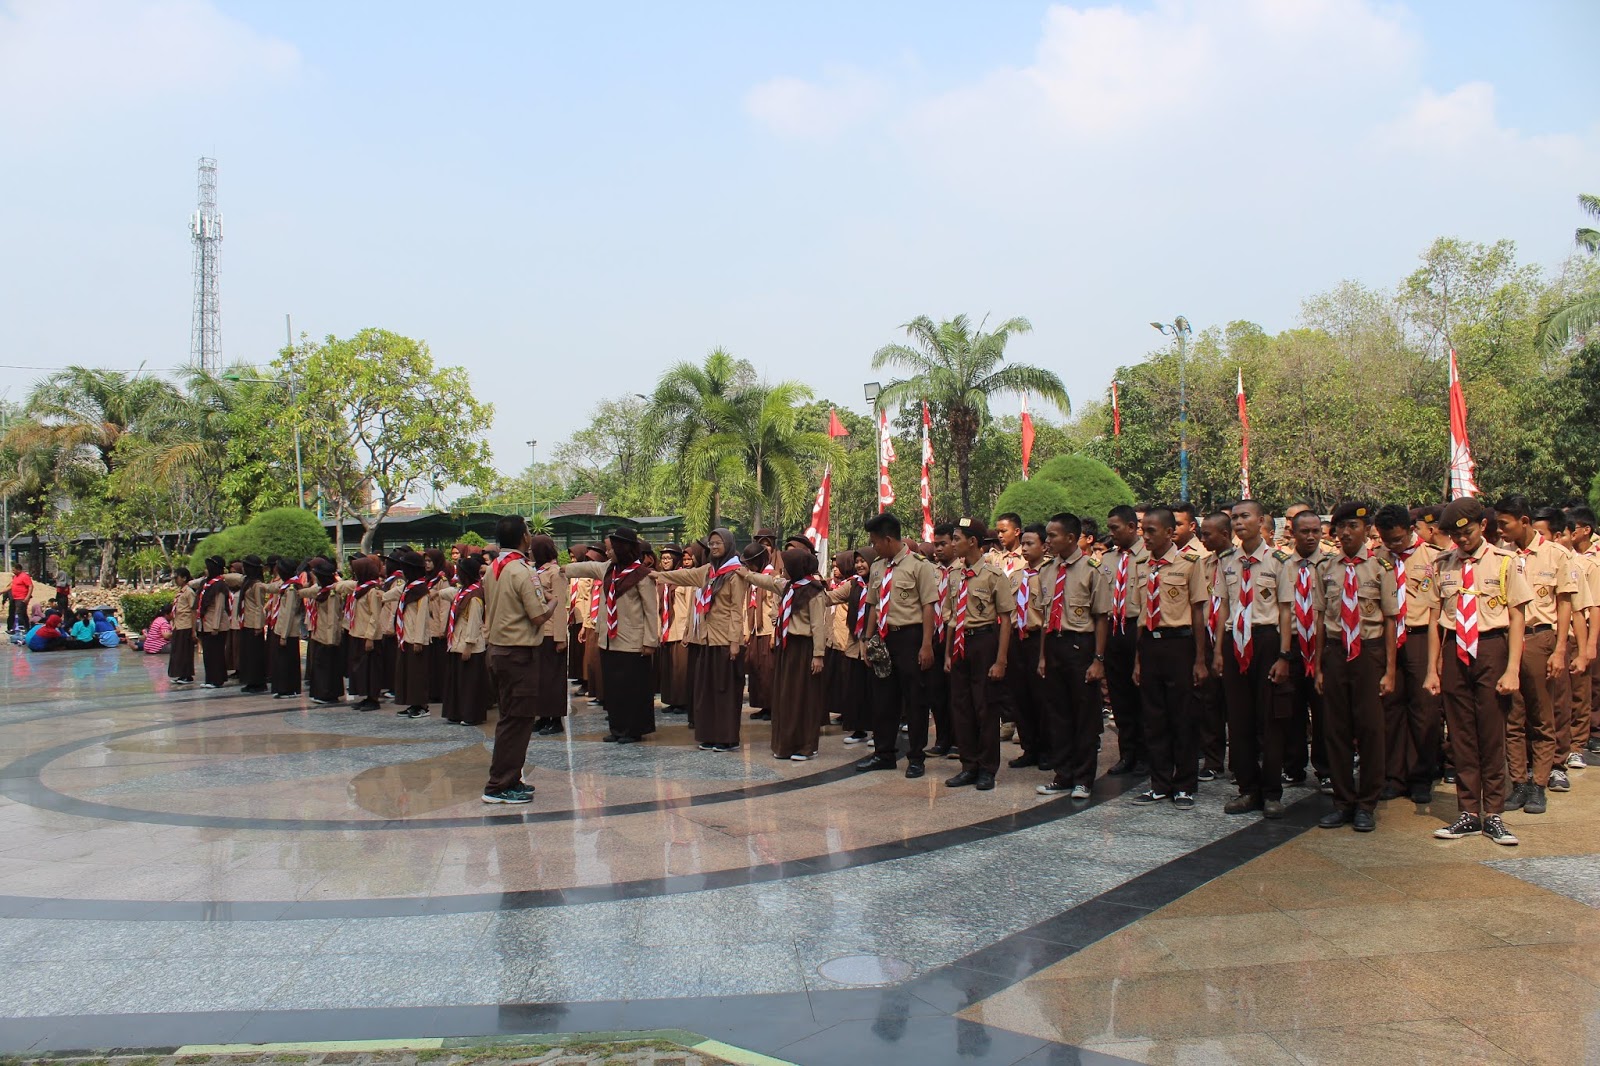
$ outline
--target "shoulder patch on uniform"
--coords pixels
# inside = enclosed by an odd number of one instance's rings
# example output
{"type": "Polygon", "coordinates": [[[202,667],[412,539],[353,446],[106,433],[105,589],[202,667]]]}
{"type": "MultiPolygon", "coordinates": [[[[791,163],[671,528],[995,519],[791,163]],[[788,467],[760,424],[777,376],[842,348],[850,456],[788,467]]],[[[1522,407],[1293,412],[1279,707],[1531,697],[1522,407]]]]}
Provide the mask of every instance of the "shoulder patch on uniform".
{"type": "Polygon", "coordinates": [[[1380,557],[1378,560],[1381,567],[1385,570],[1389,570],[1391,571],[1395,569],[1393,562],[1386,558],[1380,557]]]}
{"type": "Polygon", "coordinates": [[[1275,549],[1272,553],[1272,558],[1280,563],[1288,561],[1289,557],[1289,553],[1281,549],[1275,549]]]}
{"type": "Polygon", "coordinates": [[[1236,549],[1234,546],[1229,546],[1216,553],[1218,559],[1235,553],[1236,549]]]}
{"type": "Polygon", "coordinates": [[[1199,561],[1199,555],[1191,551],[1183,551],[1179,553],[1181,558],[1191,563],[1199,561]]]}
{"type": "Polygon", "coordinates": [[[1101,560],[1090,556],[1087,560],[1088,565],[1092,567],[1099,568],[1101,565],[1101,560]]]}

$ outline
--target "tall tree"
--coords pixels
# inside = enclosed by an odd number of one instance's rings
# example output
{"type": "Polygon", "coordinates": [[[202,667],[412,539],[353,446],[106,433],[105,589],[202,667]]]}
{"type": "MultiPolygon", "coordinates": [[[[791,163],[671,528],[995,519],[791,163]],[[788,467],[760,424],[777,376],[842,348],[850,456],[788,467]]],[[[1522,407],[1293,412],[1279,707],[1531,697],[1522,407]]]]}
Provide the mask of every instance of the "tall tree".
{"type": "MultiPolygon", "coordinates": [[[[698,487],[688,472],[689,454],[707,437],[729,431],[736,421],[736,406],[741,395],[757,383],[754,366],[719,347],[711,351],[701,364],[680,361],[662,374],[650,402],[651,416],[664,435],[667,451],[677,462],[681,489],[687,493],[698,487]]],[[[719,481],[710,481],[704,504],[705,514],[694,512],[687,516],[690,530],[701,534],[721,517],[722,495],[719,481]]]]}
{"type": "Polygon", "coordinates": [[[908,406],[926,399],[948,428],[960,487],[962,513],[971,514],[971,463],[974,444],[989,415],[989,400],[999,394],[1033,394],[1048,400],[1066,414],[1070,412],[1070,401],[1060,378],[1051,371],[1021,363],[1004,364],[1006,344],[1012,335],[1031,332],[1031,325],[1025,318],[1010,318],[991,331],[972,327],[965,314],[938,324],[921,315],[903,327],[913,344],[891,344],[878,349],[871,362],[875,369],[893,367],[909,371],[909,377],[892,381],[880,394],[879,403],[886,406],[908,406]]]}
{"type": "Polygon", "coordinates": [[[475,400],[464,369],[457,367],[436,368],[426,343],[371,327],[343,340],[329,335],[321,345],[298,347],[278,360],[284,369],[293,368],[301,385],[292,408],[301,425],[303,458],[341,515],[355,515],[362,527],[361,551],[370,551],[378,526],[400,502],[423,489],[436,493],[449,484],[486,485],[492,476],[485,434],[494,409],[475,400]]]}
{"type": "MultiPolygon", "coordinates": [[[[1540,342],[1547,351],[1561,349],[1575,338],[1584,337],[1600,320],[1600,289],[1591,287],[1580,293],[1547,314],[1540,324],[1540,342]]],[[[1591,257],[1600,256],[1600,230],[1583,225],[1574,234],[1576,246],[1591,257]]],[[[1580,194],[1578,198],[1580,206],[1589,217],[1600,223],[1600,196],[1580,194]]]]}

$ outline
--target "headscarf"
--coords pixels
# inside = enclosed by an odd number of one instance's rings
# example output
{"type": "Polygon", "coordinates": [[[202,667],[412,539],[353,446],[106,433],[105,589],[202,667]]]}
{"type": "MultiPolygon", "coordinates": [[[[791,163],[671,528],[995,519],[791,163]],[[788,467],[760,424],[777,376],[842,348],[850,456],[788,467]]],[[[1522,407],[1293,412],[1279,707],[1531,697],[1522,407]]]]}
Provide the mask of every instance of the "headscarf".
{"type": "Polygon", "coordinates": [[[848,550],[835,555],[834,562],[839,569],[843,580],[851,585],[846,617],[849,624],[853,628],[865,589],[864,580],[860,579],[856,573],[856,563],[861,554],[853,550],[848,550]]]}
{"type": "Polygon", "coordinates": [[[536,569],[556,561],[559,553],[554,541],[550,536],[543,534],[534,534],[531,538],[529,556],[536,569]]]}
{"type": "Polygon", "coordinates": [[[709,561],[708,546],[704,538],[693,542],[686,548],[686,552],[693,566],[706,565],[709,561]]]}
{"type": "Polygon", "coordinates": [[[226,588],[222,576],[227,568],[227,562],[220,556],[211,556],[204,560],[206,571],[206,579],[202,587],[198,611],[199,615],[203,616],[212,600],[226,588]]]}
{"type": "Polygon", "coordinates": [[[804,609],[812,599],[824,591],[823,583],[816,579],[818,575],[818,560],[814,553],[805,548],[791,547],[782,551],[782,560],[793,594],[793,610],[798,611],[804,609]],[[809,577],[813,579],[801,586],[795,583],[809,577]]]}
{"type": "Polygon", "coordinates": [[[617,537],[607,537],[611,544],[614,558],[603,579],[605,591],[608,598],[618,597],[625,594],[651,575],[652,567],[641,565],[629,572],[628,568],[635,562],[641,562],[646,546],[642,542],[632,541],[617,537]]]}
{"type": "Polygon", "coordinates": [[[433,572],[436,577],[441,576],[448,580],[453,578],[454,572],[443,550],[436,548],[426,548],[422,553],[425,558],[433,561],[433,572]]]}
{"type": "MultiPolygon", "coordinates": [[[[709,537],[705,543],[707,562],[717,569],[732,559],[738,559],[736,545],[731,531],[724,527],[717,527],[711,532],[720,538],[724,546],[725,554],[720,561],[711,560],[709,549],[709,537]]],[[[716,578],[709,587],[707,600],[714,598],[731,576],[731,572],[716,578]]]]}

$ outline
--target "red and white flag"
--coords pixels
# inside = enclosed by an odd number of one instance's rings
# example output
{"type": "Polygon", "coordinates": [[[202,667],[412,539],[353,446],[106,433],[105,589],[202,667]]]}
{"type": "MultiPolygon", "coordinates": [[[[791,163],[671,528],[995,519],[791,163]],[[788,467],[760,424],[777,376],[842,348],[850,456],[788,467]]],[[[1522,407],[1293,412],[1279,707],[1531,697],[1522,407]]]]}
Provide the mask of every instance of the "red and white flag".
{"type": "Polygon", "coordinates": [[[1027,398],[1025,394],[1021,397],[1021,460],[1022,476],[1025,481],[1029,478],[1029,467],[1035,436],[1033,421],[1027,407],[1027,398]]]}
{"type": "Polygon", "coordinates": [[[933,462],[933,452],[931,442],[931,419],[928,405],[925,400],[922,405],[922,461],[920,487],[920,499],[923,517],[922,528],[922,541],[931,542],[933,534],[933,523],[931,507],[931,469],[933,462]]]}
{"type": "Polygon", "coordinates": [[[825,561],[829,559],[828,547],[831,503],[831,464],[827,464],[815,500],[810,524],[804,535],[811,541],[820,559],[825,561]]]}
{"type": "Polygon", "coordinates": [[[890,465],[896,457],[890,432],[886,411],[880,411],[879,426],[879,514],[887,511],[896,501],[890,478],[890,465]]]}
{"type": "Polygon", "coordinates": [[[1449,395],[1450,455],[1449,478],[1452,499],[1477,495],[1478,491],[1474,476],[1474,467],[1467,435],[1467,411],[1458,371],[1456,352],[1452,347],[1449,353],[1449,395]]]}
{"type": "Polygon", "coordinates": [[[1242,430],[1241,461],[1241,499],[1252,499],[1249,475],[1249,426],[1246,397],[1242,383],[1242,367],[1237,373],[1237,397],[1238,415],[1242,430]]]}
{"type": "Polygon", "coordinates": [[[1113,435],[1119,437],[1121,433],[1121,421],[1118,388],[1117,382],[1114,379],[1111,384],[1111,395],[1113,419],[1113,435]]]}

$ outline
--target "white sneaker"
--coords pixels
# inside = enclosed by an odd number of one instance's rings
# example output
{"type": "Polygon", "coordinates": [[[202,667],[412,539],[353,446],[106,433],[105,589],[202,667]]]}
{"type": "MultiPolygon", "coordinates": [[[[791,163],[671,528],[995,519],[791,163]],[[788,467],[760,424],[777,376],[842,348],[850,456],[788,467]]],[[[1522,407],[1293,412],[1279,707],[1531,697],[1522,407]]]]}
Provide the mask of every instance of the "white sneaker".
{"type": "Polygon", "coordinates": [[[804,762],[815,758],[815,754],[797,754],[790,755],[789,760],[797,762],[804,762]]]}
{"type": "Polygon", "coordinates": [[[844,744],[849,745],[853,745],[865,743],[871,739],[869,735],[862,735],[858,736],[853,734],[844,738],[844,744]]]}
{"type": "Polygon", "coordinates": [[[1071,794],[1071,799],[1082,800],[1090,799],[1090,791],[1088,787],[1080,784],[1073,787],[1071,794]]]}
{"type": "Polygon", "coordinates": [[[1587,764],[1586,759],[1583,753],[1574,751],[1568,755],[1565,762],[1566,767],[1570,769],[1583,769],[1587,768],[1587,764]]]}

